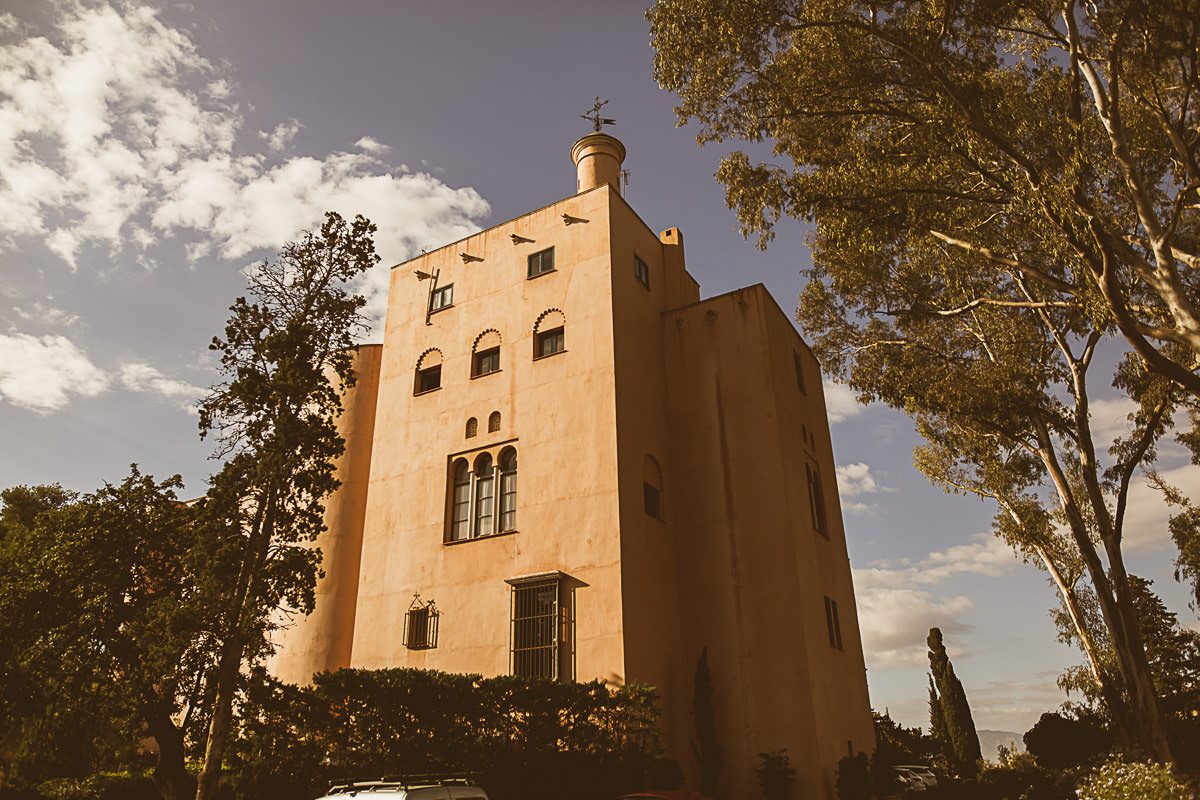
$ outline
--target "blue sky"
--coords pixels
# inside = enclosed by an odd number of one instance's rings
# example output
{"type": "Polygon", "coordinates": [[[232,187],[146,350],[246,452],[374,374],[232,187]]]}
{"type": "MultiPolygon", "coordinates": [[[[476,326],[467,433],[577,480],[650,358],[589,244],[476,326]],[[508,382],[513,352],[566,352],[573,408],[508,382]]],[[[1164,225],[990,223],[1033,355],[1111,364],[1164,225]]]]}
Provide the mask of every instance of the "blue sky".
{"type": "MultiPolygon", "coordinates": [[[[588,128],[579,116],[599,93],[628,151],[629,200],[651,227],[684,229],[690,270],[707,296],[761,281],[786,309],[793,309],[808,255],[803,226],[788,223],[765,254],[742,240],[713,173],[725,147],[697,148],[693,130],[675,127],[673,99],[651,80],[652,56],[641,3],[302,1],[122,3],[9,0],[0,19],[0,486],[55,481],[80,490],[120,477],[131,461],[156,474],[179,472],[198,494],[211,467],[188,405],[213,376],[207,345],[241,286],[240,270],[317,221],[326,208],[368,214],[377,223],[384,266],[568,195],[575,189],[568,148],[588,128]]],[[[1022,731],[1064,699],[1053,678],[1079,657],[1056,641],[1046,610],[1057,601],[1041,575],[988,535],[993,508],[974,499],[943,495],[910,467],[915,436],[909,419],[884,408],[858,406],[845,388],[829,386],[832,429],[874,705],[908,724],[925,724],[924,631],[942,626],[981,727],[1022,731]]],[[[1196,624],[1183,589],[1172,580],[1165,511],[1150,490],[1140,487],[1131,509],[1129,557],[1133,571],[1150,578],[1185,623],[1196,624]]],[[[1162,468],[1193,495],[1200,482],[1178,448],[1165,447],[1162,468]]],[[[1097,404],[1096,421],[1116,430],[1126,409],[1115,399],[1097,404]]],[[[381,314],[385,268],[362,286],[381,314]]]]}

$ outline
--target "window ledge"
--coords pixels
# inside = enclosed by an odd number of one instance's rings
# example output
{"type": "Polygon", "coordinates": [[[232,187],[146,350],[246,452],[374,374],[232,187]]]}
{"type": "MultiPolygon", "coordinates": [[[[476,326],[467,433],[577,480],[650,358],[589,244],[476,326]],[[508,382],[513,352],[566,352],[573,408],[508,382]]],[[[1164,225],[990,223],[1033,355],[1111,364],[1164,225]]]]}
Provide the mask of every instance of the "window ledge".
{"type": "Polygon", "coordinates": [[[568,352],[565,348],[561,350],[552,353],[539,355],[535,355],[532,360],[536,361],[551,358],[555,356],[564,354],[568,352]]]}
{"type": "Polygon", "coordinates": [[[471,538],[443,542],[443,546],[456,546],[474,542],[504,537],[519,533],[518,529],[508,531],[504,531],[471,538]]]}
{"type": "Polygon", "coordinates": [[[533,275],[527,275],[527,280],[533,280],[537,278],[552,274],[558,271],[555,267],[552,269],[546,270],[533,275]]]}
{"type": "Polygon", "coordinates": [[[470,379],[473,380],[487,377],[492,375],[497,374],[503,371],[502,369],[498,369],[489,372],[472,375],[470,379]]]}
{"type": "Polygon", "coordinates": [[[437,387],[420,391],[416,391],[413,396],[421,396],[430,394],[440,390],[444,387],[439,386],[437,387]]]}

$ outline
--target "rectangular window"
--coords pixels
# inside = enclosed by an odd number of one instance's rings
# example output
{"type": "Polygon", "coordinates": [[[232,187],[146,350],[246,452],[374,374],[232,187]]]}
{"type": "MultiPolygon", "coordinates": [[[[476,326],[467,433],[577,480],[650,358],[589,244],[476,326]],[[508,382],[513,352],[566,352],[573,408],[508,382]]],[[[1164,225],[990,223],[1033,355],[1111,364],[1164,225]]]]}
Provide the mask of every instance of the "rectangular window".
{"type": "Polygon", "coordinates": [[[811,520],[815,530],[822,535],[829,538],[821,478],[816,468],[806,463],[806,476],[810,505],[811,520]]]}
{"type": "Polygon", "coordinates": [[[803,361],[800,355],[794,352],[794,363],[797,385],[799,389],[802,393],[806,393],[806,389],[804,377],[804,372],[803,361]]]}
{"type": "Polygon", "coordinates": [[[506,532],[515,530],[516,500],[516,480],[517,476],[515,471],[502,471],[500,475],[500,532],[506,532]]]}
{"type": "Polygon", "coordinates": [[[662,519],[661,498],[661,492],[659,488],[654,486],[649,483],[644,482],[643,486],[644,492],[644,509],[646,514],[657,518],[662,519]]]}
{"type": "Polygon", "coordinates": [[[430,294],[429,309],[430,313],[436,312],[452,305],[453,295],[453,283],[446,286],[434,289],[430,294]]]}
{"type": "Polygon", "coordinates": [[[536,337],[536,356],[539,358],[565,351],[565,330],[562,326],[553,329],[538,333],[536,337]]]}
{"type": "Polygon", "coordinates": [[[473,364],[473,376],[477,377],[499,371],[500,367],[500,349],[497,347],[475,353],[473,364]]]}
{"type": "Polygon", "coordinates": [[[441,364],[417,371],[416,394],[419,394],[440,388],[441,368],[441,364]]]}
{"type": "Polygon", "coordinates": [[[494,495],[494,478],[491,474],[476,476],[476,513],[474,533],[475,537],[485,536],[493,533],[494,495]]]}
{"type": "Polygon", "coordinates": [[[437,647],[438,622],[440,615],[431,601],[429,605],[411,608],[405,613],[405,625],[403,639],[403,643],[406,648],[413,650],[433,649],[437,647]]]}
{"type": "Polygon", "coordinates": [[[511,649],[512,675],[558,680],[562,673],[560,659],[560,581],[556,579],[546,580],[514,585],[512,592],[511,649]]]}
{"type": "Polygon", "coordinates": [[[451,540],[458,541],[467,539],[469,534],[470,480],[454,484],[452,517],[451,540]]]}
{"type": "Polygon", "coordinates": [[[648,289],[649,287],[649,269],[647,264],[635,255],[634,258],[634,269],[635,275],[639,282],[648,289]]]}
{"type": "Polygon", "coordinates": [[[528,278],[532,278],[554,270],[554,249],[550,248],[533,254],[528,257],[528,278]]]}
{"type": "Polygon", "coordinates": [[[843,650],[842,638],[837,603],[829,597],[825,595],[825,607],[829,640],[831,647],[839,650],[843,650]]]}

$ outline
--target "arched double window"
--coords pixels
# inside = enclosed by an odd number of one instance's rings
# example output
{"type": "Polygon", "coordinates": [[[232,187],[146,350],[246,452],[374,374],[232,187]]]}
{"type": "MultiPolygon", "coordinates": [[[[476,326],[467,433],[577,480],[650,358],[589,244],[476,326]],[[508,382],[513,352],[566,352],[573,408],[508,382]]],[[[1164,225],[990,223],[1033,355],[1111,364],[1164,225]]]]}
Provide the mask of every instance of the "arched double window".
{"type": "Polygon", "coordinates": [[[450,477],[450,522],[447,541],[462,541],[516,530],[516,494],[517,454],[514,448],[508,447],[501,451],[498,461],[488,452],[480,453],[471,464],[465,457],[453,461],[450,477]]]}

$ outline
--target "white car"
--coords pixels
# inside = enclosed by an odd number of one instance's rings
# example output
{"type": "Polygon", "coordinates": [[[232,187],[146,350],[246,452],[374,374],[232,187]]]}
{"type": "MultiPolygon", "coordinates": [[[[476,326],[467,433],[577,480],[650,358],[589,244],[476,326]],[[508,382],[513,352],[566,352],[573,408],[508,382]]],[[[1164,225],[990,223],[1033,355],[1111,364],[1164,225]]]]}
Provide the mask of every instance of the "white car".
{"type": "Polygon", "coordinates": [[[390,800],[489,800],[487,793],[481,788],[472,784],[469,779],[461,777],[423,776],[411,776],[404,778],[382,778],[375,780],[357,780],[332,783],[327,794],[318,800],[349,800],[355,798],[390,800]]]}
{"type": "Polygon", "coordinates": [[[898,765],[894,768],[908,788],[917,791],[922,791],[936,787],[938,783],[936,776],[928,766],[922,765],[898,765]]]}

